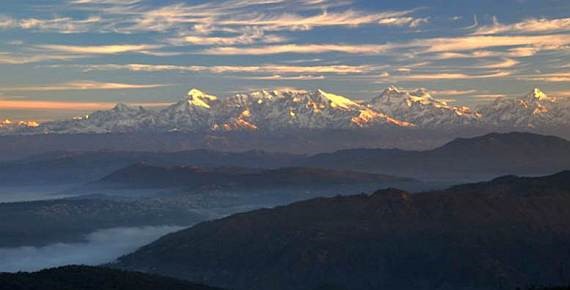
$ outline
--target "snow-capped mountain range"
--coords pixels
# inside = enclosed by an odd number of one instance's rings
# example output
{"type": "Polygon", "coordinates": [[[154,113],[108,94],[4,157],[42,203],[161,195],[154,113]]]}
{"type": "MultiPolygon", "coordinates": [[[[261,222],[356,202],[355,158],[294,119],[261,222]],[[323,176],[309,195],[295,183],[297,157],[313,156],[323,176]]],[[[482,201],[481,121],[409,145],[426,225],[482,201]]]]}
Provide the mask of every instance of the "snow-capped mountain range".
{"type": "Polygon", "coordinates": [[[474,109],[462,106],[453,106],[442,100],[433,98],[426,89],[405,90],[392,86],[386,89],[378,96],[367,102],[355,101],[348,98],[321,90],[310,91],[300,90],[263,90],[237,94],[230,97],[220,98],[208,94],[197,89],[191,89],[185,98],[161,110],[152,110],[120,104],[107,111],[98,111],[86,116],[69,120],[48,122],[35,126],[24,126],[19,130],[9,129],[9,134],[20,133],[34,134],[41,133],[98,133],[152,131],[215,131],[305,129],[340,129],[386,127],[445,129],[453,129],[465,127],[516,128],[570,127],[570,102],[564,98],[560,100],[547,96],[537,88],[527,95],[519,98],[500,98],[490,103],[474,109]]]}
{"type": "Polygon", "coordinates": [[[531,92],[524,96],[515,98],[499,98],[491,103],[479,107],[478,110],[482,116],[482,118],[487,125],[492,127],[535,128],[560,127],[566,127],[570,126],[570,99],[559,99],[548,96],[539,89],[535,88],[531,92]]]}

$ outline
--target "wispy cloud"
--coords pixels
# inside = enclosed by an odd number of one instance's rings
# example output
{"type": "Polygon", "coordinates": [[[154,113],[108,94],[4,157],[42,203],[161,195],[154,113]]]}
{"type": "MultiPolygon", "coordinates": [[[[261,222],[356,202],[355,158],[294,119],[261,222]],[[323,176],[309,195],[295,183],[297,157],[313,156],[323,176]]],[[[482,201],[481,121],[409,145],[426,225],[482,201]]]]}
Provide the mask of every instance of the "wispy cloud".
{"type": "Polygon", "coordinates": [[[308,54],[331,53],[365,54],[379,54],[386,51],[388,47],[384,45],[363,45],[341,44],[284,44],[282,45],[275,45],[251,47],[216,47],[203,50],[200,53],[214,55],[266,55],[292,53],[293,54],[308,54]]]}
{"type": "Polygon", "coordinates": [[[0,64],[25,64],[41,62],[50,61],[67,61],[83,57],[79,55],[57,54],[50,54],[46,53],[42,54],[36,54],[28,52],[29,53],[16,53],[0,52],[0,64]]]}
{"type": "Polygon", "coordinates": [[[267,30],[308,30],[315,27],[337,26],[354,27],[367,24],[375,24],[393,26],[406,26],[415,27],[428,21],[424,18],[416,18],[407,16],[414,11],[392,11],[375,13],[350,10],[339,12],[329,12],[325,11],[320,14],[309,16],[304,16],[288,13],[277,15],[273,15],[261,14],[254,17],[250,15],[233,19],[223,20],[218,23],[223,25],[254,26],[260,26],[267,30]]]}
{"type": "Polygon", "coordinates": [[[49,32],[65,33],[65,34],[86,32],[90,30],[90,28],[102,20],[101,16],[92,16],[85,19],[74,19],[70,17],[63,17],[46,19],[34,18],[28,18],[18,19],[7,17],[0,18],[0,28],[4,29],[15,28],[29,30],[33,30],[49,32]]]}
{"type": "Polygon", "coordinates": [[[511,48],[520,46],[528,48],[541,49],[559,49],[570,44],[570,35],[564,34],[554,34],[550,35],[538,35],[516,36],[474,36],[452,37],[425,39],[420,39],[407,43],[397,44],[393,47],[416,47],[421,48],[423,52],[437,53],[442,52],[458,52],[474,50],[482,50],[492,48],[511,47],[511,48]]]}
{"type": "Polygon", "coordinates": [[[366,73],[374,70],[374,66],[364,65],[320,65],[306,66],[288,65],[266,64],[251,66],[231,66],[227,65],[217,66],[185,66],[161,64],[93,64],[91,65],[53,65],[48,67],[72,67],[79,68],[85,71],[101,71],[126,70],[136,72],[204,72],[217,74],[224,73],[260,73],[283,74],[355,74],[366,73]]]}
{"type": "Polygon", "coordinates": [[[7,91],[56,91],[79,90],[113,90],[136,89],[145,89],[162,87],[167,85],[161,84],[133,84],[121,83],[105,82],[83,81],[75,81],[66,83],[46,85],[29,86],[9,87],[5,87],[1,89],[7,91]]]}
{"type": "Polygon", "coordinates": [[[288,76],[276,75],[272,75],[270,76],[258,76],[242,77],[242,79],[263,80],[295,80],[300,81],[317,80],[321,80],[325,79],[325,76],[319,75],[304,75],[288,76]]]}
{"type": "Polygon", "coordinates": [[[282,36],[264,34],[263,30],[255,29],[246,29],[243,33],[231,36],[223,36],[193,35],[184,35],[175,37],[170,39],[170,42],[176,45],[182,45],[187,44],[203,46],[217,46],[236,45],[253,44],[258,42],[263,43],[273,43],[284,42],[288,39],[282,36]]]}
{"type": "Polygon", "coordinates": [[[551,82],[570,82],[570,72],[561,72],[557,73],[547,73],[535,75],[527,76],[523,76],[519,77],[519,79],[526,80],[538,81],[551,82]]]}
{"type": "Polygon", "coordinates": [[[470,97],[475,99],[489,101],[495,100],[499,98],[504,98],[508,96],[504,94],[477,94],[475,95],[470,95],[470,97]]]}
{"type": "Polygon", "coordinates": [[[142,1],[143,0],[74,0],[70,1],[70,3],[76,5],[95,4],[102,5],[100,4],[110,5],[108,4],[115,5],[130,5],[138,3],[142,1]]]}
{"type": "MultiPolygon", "coordinates": [[[[28,100],[12,100],[0,99],[0,107],[3,110],[62,110],[85,111],[106,110],[111,108],[117,104],[113,102],[85,102],[63,101],[50,101],[28,100]]],[[[132,105],[137,105],[149,107],[161,107],[169,105],[169,103],[129,103],[132,105]]]]}
{"type": "Polygon", "coordinates": [[[513,59],[504,59],[498,62],[491,63],[480,65],[475,66],[480,69],[500,69],[511,68],[517,66],[521,62],[513,59]]]}
{"type": "Polygon", "coordinates": [[[560,18],[554,19],[538,18],[532,18],[523,21],[511,24],[502,24],[497,22],[492,25],[484,26],[479,27],[474,33],[476,35],[504,34],[507,33],[545,33],[565,31],[570,31],[570,18],[560,18]]]}
{"type": "Polygon", "coordinates": [[[35,47],[46,50],[71,54],[87,54],[96,55],[130,53],[144,53],[151,50],[156,49],[162,47],[158,45],[138,44],[116,44],[114,45],[102,45],[92,46],[84,45],[86,46],[76,45],[39,45],[35,47]]]}
{"type": "Polygon", "coordinates": [[[408,26],[412,28],[414,28],[427,23],[429,22],[429,17],[422,18],[406,17],[387,17],[389,18],[384,18],[379,20],[378,22],[380,25],[393,26],[408,26]]]}
{"type": "Polygon", "coordinates": [[[447,72],[439,73],[421,73],[406,75],[393,76],[394,79],[402,81],[423,81],[446,80],[469,79],[476,79],[495,78],[511,76],[512,74],[511,72],[503,71],[501,72],[495,72],[483,74],[477,74],[455,73],[445,73],[447,72]]]}
{"type": "Polygon", "coordinates": [[[477,90],[430,90],[430,93],[436,96],[453,96],[464,95],[473,94],[477,92],[477,90]]]}

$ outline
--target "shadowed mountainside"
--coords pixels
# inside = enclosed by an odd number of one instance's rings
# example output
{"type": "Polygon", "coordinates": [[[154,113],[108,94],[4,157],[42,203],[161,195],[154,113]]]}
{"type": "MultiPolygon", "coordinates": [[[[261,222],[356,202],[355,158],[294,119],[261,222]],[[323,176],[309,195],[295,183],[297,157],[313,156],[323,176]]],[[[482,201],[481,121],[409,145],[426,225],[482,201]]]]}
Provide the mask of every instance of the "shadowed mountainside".
{"type": "Polygon", "coordinates": [[[113,151],[79,152],[59,152],[39,155],[22,160],[0,163],[0,186],[64,184],[74,184],[95,181],[108,175],[115,171],[133,164],[143,162],[151,165],[164,166],[235,167],[262,168],[271,169],[283,167],[304,167],[348,170],[409,177],[419,179],[445,181],[479,181],[510,174],[523,175],[546,175],[570,168],[570,142],[562,138],[526,133],[511,133],[501,134],[496,133],[472,138],[457,139],[439,148],[426,151],[407,151],[396,149],[351,149],[309,156],[257,151],[251,151],[235,153],[201,150],[174,152],[135,152],[113,151]]]}
{"type": "Polygon", "coordinates": [[[251,169],[235,167],[219,168],[209,168],[185,166],[162,167],[139,163],[117,171],[92,184],[94,186],[113,188],[174,188],[178,187],[190,190],[213,188],[256,189],[270,188],[297,187],[306,189],[313,187],[327,187],[340,185],[371,184],[379,187],[383,184],[408,186],[420,183],[412,179],[384,175],[341,170],[294,167],[264,170],[260,169],[251,169]]]}
{"type": "Polygon", "coordinates": [[[550,176],[535,178],[504,177],[488,182],[458,186],[447,190],[413,194],[394,189],[382,190],[373,194],[314,199],[272,209],[262,209],[200,224],[189,229],[168,235],[134,253],[121,258],[115,267],[157,273],[223,287],[230,286],[236,289],[262,289],[266,290],[315,289],[324,284],[354,290],[393,289],[513,289],[517,287],[527,288],[532,285],[564,285],[570,276],[570,170],[550,176]]]}
{"type": "Polygon", "coordinates": [[[213,290],[220,289],[160,276],[133,272],[128,272],[105,268],[81,266],[67,266],[65,267],[54,268],[32,273],[18,273],[12,274],[4,273],[0,273],[0,290],[83,290],[106,289],[135,290],[155,290],[159,289],[180,290],[213,290]]]}
{"type": "Polygon", "coordinates": [[[425,151],[411,151],[376,149],[355,149],[315,155],[303,160],[302,164],[318,167],[348,169],[424,179],[454,180],[480,180],[508,174],[527,175],[541,175],[550,174],[570,168],[570,141],[557,137],[515,132],[503,134],[495,133],[473,138],[457,139],[433,150],[425,151]]]}

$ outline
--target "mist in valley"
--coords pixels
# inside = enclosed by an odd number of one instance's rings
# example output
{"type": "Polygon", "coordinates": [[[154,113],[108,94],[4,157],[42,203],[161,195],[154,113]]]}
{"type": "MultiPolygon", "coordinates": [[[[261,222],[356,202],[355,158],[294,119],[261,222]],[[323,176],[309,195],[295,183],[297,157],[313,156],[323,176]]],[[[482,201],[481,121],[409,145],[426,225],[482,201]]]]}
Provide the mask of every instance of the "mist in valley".
{"type": "Polygon", "coordinates": [[[110,262],[123,255],[131,252],[153,241],[166,234],[177,231],[184,227],[172,226],[150,226],[148,227],[137,227],[115,228],[100,230],[94,232],[86,236],[85,242],[77,243],[58,243],[49,245],[42,247],[32,247],[0,248],[0,272],[34,271],[46,268],[67,265],[97,265],[110,262]]]}

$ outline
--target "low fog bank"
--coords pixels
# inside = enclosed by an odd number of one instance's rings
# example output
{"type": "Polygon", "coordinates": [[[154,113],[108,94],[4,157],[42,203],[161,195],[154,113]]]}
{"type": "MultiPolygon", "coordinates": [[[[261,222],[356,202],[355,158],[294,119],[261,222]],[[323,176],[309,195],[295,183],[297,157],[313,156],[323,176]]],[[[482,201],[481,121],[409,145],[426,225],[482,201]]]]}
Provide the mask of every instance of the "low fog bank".
{"type": "Polygon", "coordinates": [[[184,227],[170,226],[154,226],[150,227],[116,228],[101,230],[89,234],[86,238],[87,241],[83,243],[59,243],[41,247],[0,248],[0,272],[36,271],[45,268],[73,264],[95,265],[110,262],[117,258],[151,242],[168,233],[180,230],[184,227]]]}
{"type": "Polygon", "coordinates": [[[61,186],[32,186],[12,187],[0,186],[0,203],[23,202],[44,200],[57,199],[71,197],[74,195],[62,194],[58,192],[62,192],[77,185],[63,185],[61,186]]]}

